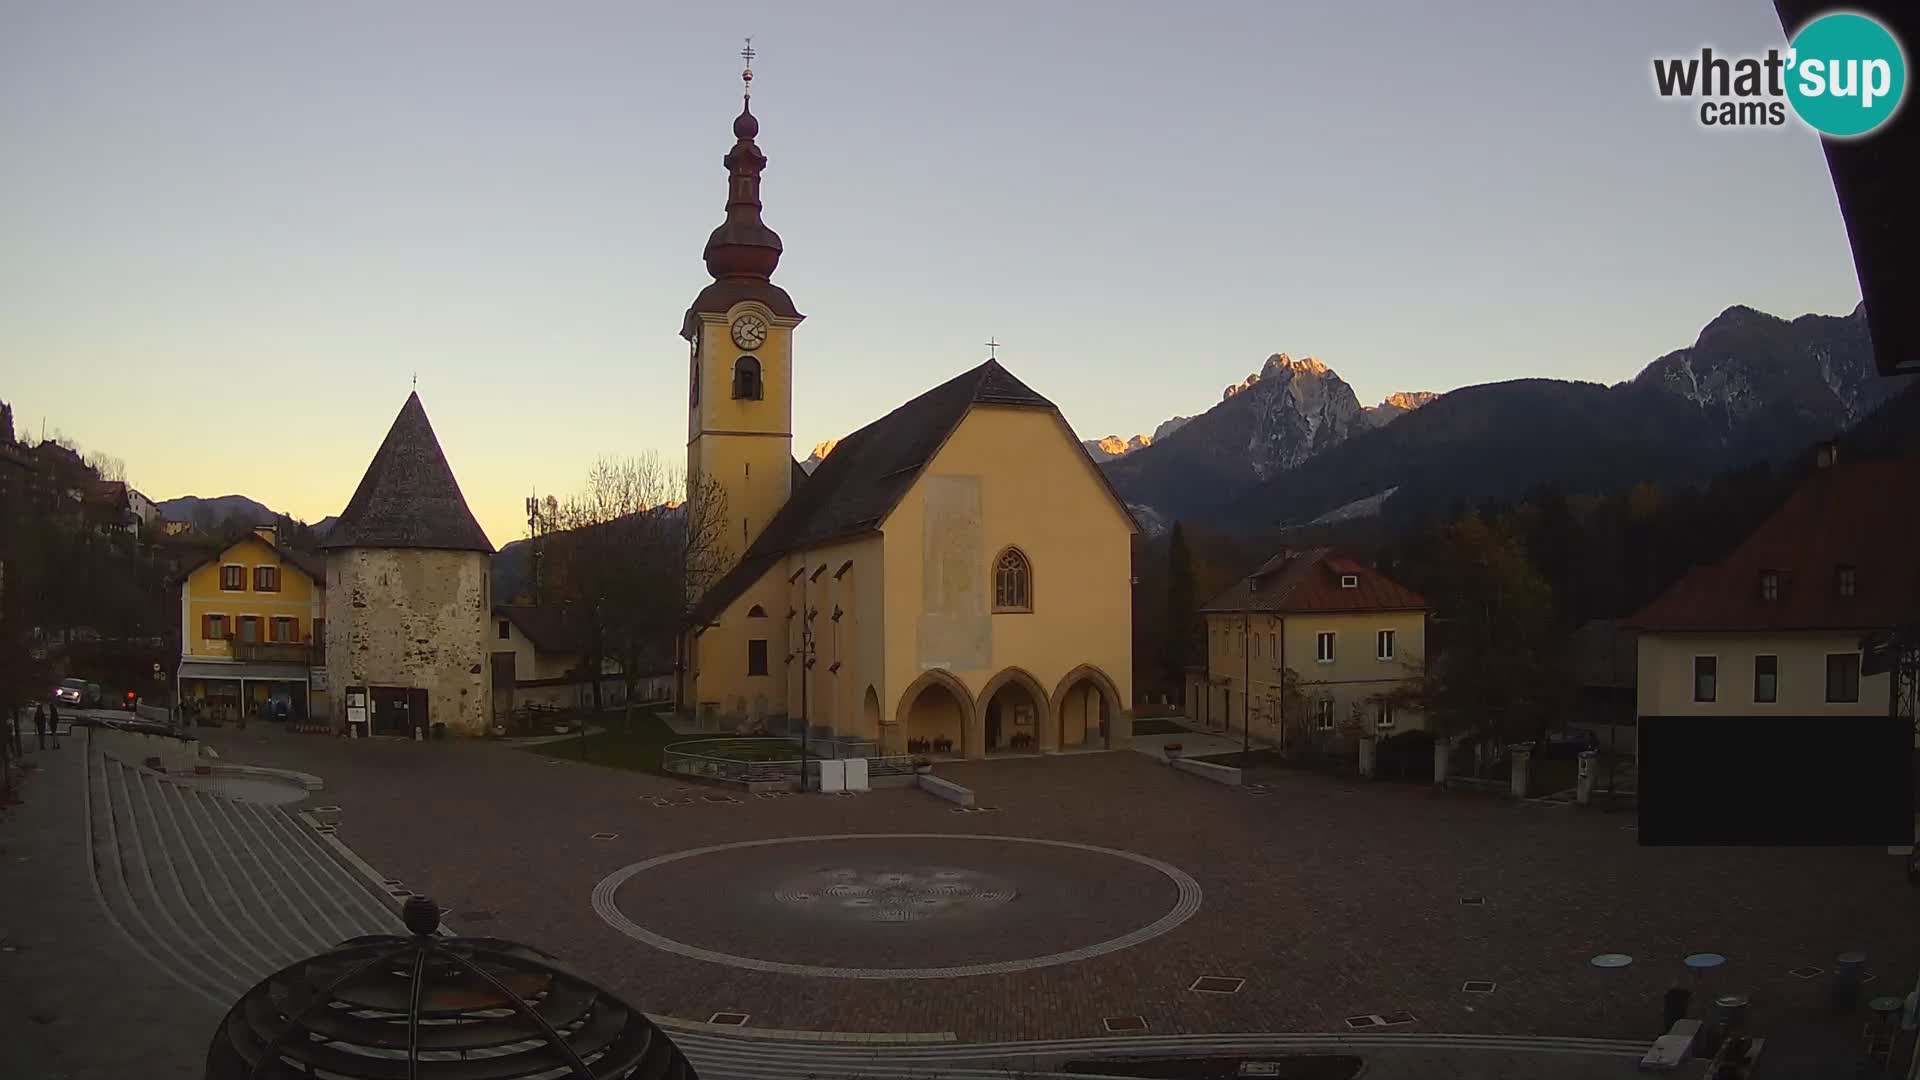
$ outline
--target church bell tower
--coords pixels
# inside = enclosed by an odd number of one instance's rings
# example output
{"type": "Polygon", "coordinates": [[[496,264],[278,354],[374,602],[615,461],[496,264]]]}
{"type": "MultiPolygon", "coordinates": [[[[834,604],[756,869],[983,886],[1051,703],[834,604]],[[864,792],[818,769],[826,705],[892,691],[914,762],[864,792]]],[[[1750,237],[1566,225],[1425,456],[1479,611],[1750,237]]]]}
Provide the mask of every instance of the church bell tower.
{"type": "Polygon", "coordinates": [[[743,109],[732,125],[736,142],[722,160],[730,179],[724,222],[711,233],[703,254],[712,281],[687,309],[681,334],[690,345],[688,473],[690,486],[708,478],[725,496],[726,545],[733,562],[740,558],[791,494],[794,466],[792,452],[792,331],[803,319],[784,290],[770,281],[782,252],[780,237],[761,220],[760,182],[767,160],[755,143],[759,125],[750,108],[752,46],[743,49],[743,109]]]}

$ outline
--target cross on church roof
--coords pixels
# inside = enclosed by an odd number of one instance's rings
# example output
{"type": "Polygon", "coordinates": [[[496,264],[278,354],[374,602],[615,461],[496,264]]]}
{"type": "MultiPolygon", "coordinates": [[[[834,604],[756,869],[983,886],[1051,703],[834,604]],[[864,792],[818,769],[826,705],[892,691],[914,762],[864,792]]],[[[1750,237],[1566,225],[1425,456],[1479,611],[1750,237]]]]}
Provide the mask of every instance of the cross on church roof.
{"type": "Polygon", "coordinates": [[[757,54],[751,43],[752,39],[749,35],[745,40],[745,44],[740,54],[745,62],[745,67],[742,74],[743,84],[743,92],[750,95],[753,75],[751,68],[752,61],[757,54]]]}
{"type": "Polygon", "coordinates": [[[990,359],[997,359],[997,349],[1000,345],[994,337],[990,336],[989,342],[984,343],[990,350],[990,359]]]}

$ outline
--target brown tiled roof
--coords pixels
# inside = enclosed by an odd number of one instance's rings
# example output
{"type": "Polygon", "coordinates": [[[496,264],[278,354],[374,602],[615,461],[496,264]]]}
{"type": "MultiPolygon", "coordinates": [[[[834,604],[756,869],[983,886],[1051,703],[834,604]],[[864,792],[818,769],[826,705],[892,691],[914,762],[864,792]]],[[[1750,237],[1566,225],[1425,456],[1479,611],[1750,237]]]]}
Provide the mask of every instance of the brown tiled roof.
{"type": "Polygon", "coordinates": [[[1639,630],[1862,630],[1887,628],[1920,619],[1920,505],[1913,497],[1920,488],[1920,456],[1822,467],[1803,481],[1782,506],[1718,564],[1695,568],[1628,621],[1639,630]],[[1855,591],[1852,597],[1839,596],[1838,567],[1854,566],[1855,591]],[[1777,575],[1777,600],[1762,599],[1762,573],[1777,575]]]}
{"type": "Polygon", "coordinates": [[[319,545],[324,549],[359,547],[447,549],[491,553],[495,550],[467,506],[416,392],[408,397],[345,510],[319,545]]]}
{"type": "MultiPolygon", "coordinates": [[[[1055,406],[991,359],[916,397],[838,442],[834,449],[796,489],[734,569],[708,590],[694,610],[695,625],[707,623],[787,553],[878,528],[973,405],[986,404],[1055,410],[1055,406]]],[[[1114,493],[1115,502],[1125,511],[1125,503],[1114,493]]]]}
{"type": "Polygon", "coordinates": [[[1424,598],[1375,569],[1334,548],[1283,549],[1252,574],[1217,595],[1201,609],[1203,613],[1263,613],[1288,614],[1423,610],[1427,607],[1424,598]],[[1342,588],[1339,579],[1347,573],[1359,578],[1356,588],[1342,588]]]}
{"type": "Polygon", "coordinates": [[[584,651],[576,626],[569,623],[562,611],[553,607],[526,605],[494,605],[493,610],[494,617],[508,619],[539,651],[557,654],[578,654],[584,651]]]}

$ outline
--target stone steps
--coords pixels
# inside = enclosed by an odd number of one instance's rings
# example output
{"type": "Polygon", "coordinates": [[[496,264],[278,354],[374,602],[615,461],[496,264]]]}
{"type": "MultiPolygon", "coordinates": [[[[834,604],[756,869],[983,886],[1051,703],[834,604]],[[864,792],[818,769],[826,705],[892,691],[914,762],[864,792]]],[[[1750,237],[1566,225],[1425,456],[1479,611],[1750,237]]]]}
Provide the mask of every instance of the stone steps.
{"type": "Polygon", "coordinates": [[[310,829],[283,808],[225,797],[120,761],[90,747],[87,778],[89,824],[96,878],[109,913],[139,951],[195,993],[225,1009],[258,980],[296,961],[361,935],[406,932],[389,903],[310,829]]]}

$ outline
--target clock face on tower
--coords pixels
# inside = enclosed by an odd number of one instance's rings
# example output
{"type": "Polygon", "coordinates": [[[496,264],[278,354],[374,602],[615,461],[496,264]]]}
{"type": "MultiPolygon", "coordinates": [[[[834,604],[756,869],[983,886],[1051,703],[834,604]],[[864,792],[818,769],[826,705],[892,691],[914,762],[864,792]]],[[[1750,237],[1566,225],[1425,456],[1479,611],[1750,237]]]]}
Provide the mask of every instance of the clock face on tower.
{"type": "Polygon", "coordinates": [[[740,349],[753,350],[764,344],[767,338],[768,330],[766,322],[756,314],[747,313],[738,317],[731,323],[731,338],[740,349]]]}

